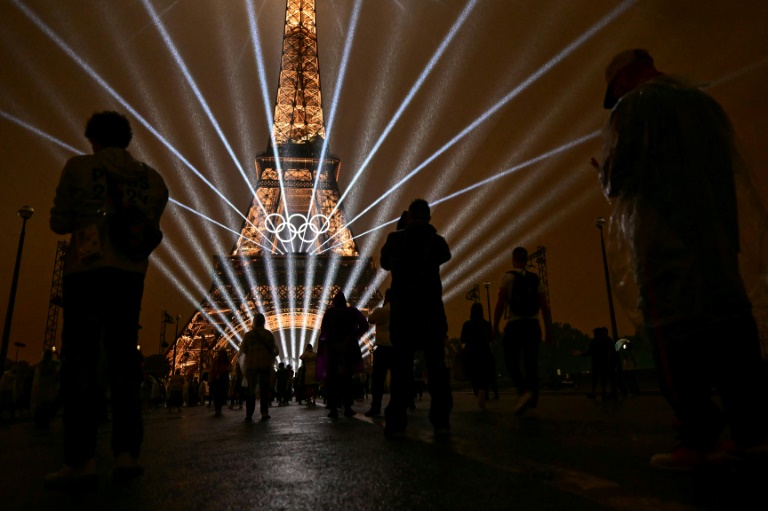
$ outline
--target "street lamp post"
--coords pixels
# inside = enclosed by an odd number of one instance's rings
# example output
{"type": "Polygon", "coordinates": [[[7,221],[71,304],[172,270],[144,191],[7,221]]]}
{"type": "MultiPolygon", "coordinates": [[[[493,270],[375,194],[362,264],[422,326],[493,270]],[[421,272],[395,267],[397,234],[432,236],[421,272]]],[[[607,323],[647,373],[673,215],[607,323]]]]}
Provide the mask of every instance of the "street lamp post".
{"type": "Polygon", "coordinates": [[[9,300],[5,320],[1,346],[0,347],[0,363],[3,370],[4,368],[8,350],[15,300],[18,283],[19,272],[25,235],[25,230],[26,222],[34,215],[34,209],[29,206],[23,206],[18,210],[18,214],[22,219],[22,223],[13,275],[9,300]]]}
{"type": "Polygon", "coordinates": [[[595,221],[595,225],[600,232],[601,247],[604,271],[607,293],[612,333],[614,341],[618,340],[618,332],[615,315],[611,286],[604,239],[603,230],[606,220],[599,216],[595,221]]]}
{"type": "Polygon", "coordinates": [[[164,350],[169,346],[167,342],[167,325],[175,322],[174,318],[168,314],[167,310],[163,310],[161,313],[161,329],[160,342],[159,346],[158,353],[162,355],[164,350]]]}
{"type": "Polygon", "coordinates": [[[200,341],[200,345],[199,366],[199,382],[202,383],[203,369],[203,350],[204,336],[201,336],[200,341]]]}
{"type": "Polygon", "coordinates": [[[175,374],[176,354],[177,354],[176,349],[177,349],[178,333],[178,329],[180,317],[181,316],[177,314],[175,318],[175,330],[174,345],[173,354],[172,371],[172,375],[175,374]]]}
{"type": "Polygon", "coordinates": [[[22,348],[26,347],[26,344],[21,342],[14,342],[14,344],[16,347],[16,351],[15,358],[14,362],[17,363],[18,361],[18,357],[19,349],[22,348]]]}

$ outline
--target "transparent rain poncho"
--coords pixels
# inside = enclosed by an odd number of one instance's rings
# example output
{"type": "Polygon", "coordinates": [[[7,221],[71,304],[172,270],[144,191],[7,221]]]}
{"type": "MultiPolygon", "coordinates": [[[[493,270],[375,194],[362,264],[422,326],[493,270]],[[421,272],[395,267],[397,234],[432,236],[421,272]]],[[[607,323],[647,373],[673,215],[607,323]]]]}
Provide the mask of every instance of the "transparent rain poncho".
{"type": "Polygon", "coordinates": [[[677,323],[699,323],[728,317],[748,309],[751,303],[765,349],[768,330],[768,248],[766,211],[735,148],[733,130],[725,112],[710,96],[678,78],[662,76],[645,83],[622,98],[613,111],[604,131],[604,152],[599,178],[604,192],[614,207],[607,235],[607,249],[616,296],[636,324],[652,327],[677,323]]]}

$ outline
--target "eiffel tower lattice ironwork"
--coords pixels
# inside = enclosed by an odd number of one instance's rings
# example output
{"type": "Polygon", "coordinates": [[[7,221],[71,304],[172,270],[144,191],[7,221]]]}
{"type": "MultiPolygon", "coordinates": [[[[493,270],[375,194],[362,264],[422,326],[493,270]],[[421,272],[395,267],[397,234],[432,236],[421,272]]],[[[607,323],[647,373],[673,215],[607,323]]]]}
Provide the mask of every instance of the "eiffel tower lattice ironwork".
{"type": "Polygon", "coordinates": [[[338,290],[344,290],[348,301],[365,312],[380,302],[381,296],[375,286],[377,271],[371,259],[361,258],[351,232],[345,225],[338,184],[341,160],[326,152],[325,133],[321,96],[314,0],[287,0],[280,75],[271,138],[266,151],[255,159],[256,193],[234,248],[229,256],[214,256],[214,279],[208,295],[174,341],[176,349],[169,349],[166,355],[170,368],[176,355],[175,367],[187,373],[199,373],[216,349],[223,347],[234,355],[256,312],[266,315],[268,329],[276,333],[281,352],[278,359],[296,365],[306,343],[314,342],[324,310],[338,290]]]}

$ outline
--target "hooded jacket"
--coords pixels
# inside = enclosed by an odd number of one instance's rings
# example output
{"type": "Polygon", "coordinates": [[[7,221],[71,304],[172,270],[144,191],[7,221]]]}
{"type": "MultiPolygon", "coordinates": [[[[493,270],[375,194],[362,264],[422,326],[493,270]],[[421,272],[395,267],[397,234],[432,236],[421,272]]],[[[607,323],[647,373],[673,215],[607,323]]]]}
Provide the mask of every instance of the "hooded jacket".
{"type": "Polygon", "coordinates": [[[447,334],[447,320],[442,299],[442,285],[440,275],[440,266],[452,258],[447,242],[439,235],[434,227],[427,223],[411,223],[404,229],[390,233],[381,251],[380,265],[383,269],[391,271],[391,308],[390,331],[392,344],[396,345],[403,337],[441,339],[447,334]]]}

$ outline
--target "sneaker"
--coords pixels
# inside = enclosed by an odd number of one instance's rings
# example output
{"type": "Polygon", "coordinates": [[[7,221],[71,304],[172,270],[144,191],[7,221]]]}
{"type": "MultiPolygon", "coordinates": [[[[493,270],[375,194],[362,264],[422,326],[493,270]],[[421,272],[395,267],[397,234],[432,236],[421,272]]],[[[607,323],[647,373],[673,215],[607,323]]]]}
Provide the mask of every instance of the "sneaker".
{"type": "Polygon", "coordinates": [[[65,465],[58,471],[46,475],[44,479],[44,487],[47,489],[77,491],[93,491],[98,488],[99,480],[99,476],[96,471],[95,460],[91,459],[81,467],[75,468],[65,465]]]}
{"type": "Polygon", "coordinates": [[[262,414],[261,419],[262,422],[264,422],[272,418],[271,417],[269,414],[262,414]]]}
{"type": "Polygon", "coordinates": [[[249,423],[253,422],[253,420],[252,416],[246,416],[244,420],[244,422],[249,423]]]}
{"type": "Polygon", "coordinates": [[[347,417],[352,417],[356,415],[356,412],[351,408],[346,408],[344,411],[344,416],[347,417]]]}
{"type": "Polygon", "coordinates": [[[516,404],[513,413],[516,415],[522,415],[527,410],[533,396],[531,392],[527,391],[521,395],[516,404]]]}
{"type": "Polygon", "coordinates": [[[334,418],[332,419],[338,418],[338,411],[336,410],[331,410],[328,414],[327,416],[330,418],[334,418]]]}
{"type": "Polygon", "coordinates": [[[686,471],[696,467],[713,466],[723,463],[727,460],[724,450],[719,449],[715,449],[705,452],[681,446],[669,452],[656,454],[651,457],[650,463],[653,467],[666,470],[686,471]]]}
{"type": "Polygon", "coordinates": [[[376,417],[381,415],[381,412],[379,408],[372,408],[367,411],[364,414],[365,417],[376,417]]]}

